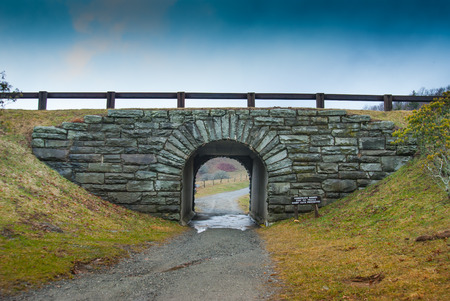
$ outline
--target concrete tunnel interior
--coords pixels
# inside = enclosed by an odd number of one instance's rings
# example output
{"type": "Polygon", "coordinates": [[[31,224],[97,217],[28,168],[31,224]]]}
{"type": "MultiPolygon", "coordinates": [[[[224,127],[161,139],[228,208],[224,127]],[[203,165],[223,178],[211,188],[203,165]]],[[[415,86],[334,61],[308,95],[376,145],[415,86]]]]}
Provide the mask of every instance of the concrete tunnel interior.
{"type": "Polygon", "coordinates": [[[265,165],[260,157],[246,145],[235,141],[225,140],[221,140],[208,143],[198,148],[189,158],[186,162],[183,170],[182,179],[181,210],[181,224],[187,224],[195,215],[195,204],[194,187],[195,175],[200,167],[209,160],[216,157],[227,157],[239,161],[247,170],[249,174],[250,184],[250,216],[258,223],[264,223],[267,219],[267,190],[268,174],[265,165]]]}

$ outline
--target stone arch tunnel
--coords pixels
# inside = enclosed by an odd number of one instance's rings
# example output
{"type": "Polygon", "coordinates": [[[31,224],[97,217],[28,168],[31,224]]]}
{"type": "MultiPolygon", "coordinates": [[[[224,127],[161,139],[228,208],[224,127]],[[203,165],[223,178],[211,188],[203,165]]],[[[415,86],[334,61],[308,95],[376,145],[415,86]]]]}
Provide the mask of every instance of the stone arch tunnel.
{"type": "MultiPolygon", "coordinates": [[[[251,215],[259,222],[271,222],[291,217],[295,211],[291,203],[294,196],[321,195],[323,206],[383,178],[409,160],[415,152],[415,145],[397,146],[391,144],[394,123],[386,121],[374,121],[367,115],[348,115],[344,110],[297,109],[288,108],[246,109],[169,109],[147,110],[109,110],[106,116],[85,116],[82,123],[65,122],[59,127],[36,127],[32,135],[33,154],[65,177],[106,200],[136,210],[169,219],[186,222],[194,215],[193,200],[193,187],[194,173],[207,158],[222,156],[238,158],[251,173],[251,215]]],[[[305,205],[299,211],[309,211],[311,206],[305,205]]]]}
{"type": "Polygon", "coordinates": [[[181,200],[181,219],[183,223],[187,222],[194,216],[193,199],[194,176],[201,165],[210,159],[216,157],[227,157],[235,159],[242,163],[249,173],[250,177],[250,214],[257,222],[264,222],[267,218],[267,169],[261,158],[247,145],[231,140],[220,140],[205,144],[195,151],[186,162],[183,172],[182,180],[183,182],[181,200]]]}

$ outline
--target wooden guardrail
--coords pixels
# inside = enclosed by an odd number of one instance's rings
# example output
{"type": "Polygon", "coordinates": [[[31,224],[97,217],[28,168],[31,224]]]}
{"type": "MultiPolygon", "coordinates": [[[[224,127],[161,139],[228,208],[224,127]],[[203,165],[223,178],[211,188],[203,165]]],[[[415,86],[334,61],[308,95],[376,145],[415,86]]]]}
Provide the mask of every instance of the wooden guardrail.
{"type": "Polygon", "coordinates": [[[318,93],[312,94],[290,93],[256,93],[252,92],[246,93],[207,93],[185,92],[116,92],[112,91],[104,92],[52,92],[42,91],[38,92],[27,92],[21,93],[21,99],[38,99],[38,110],[47,110],[47,100],[52,98],[57,99],[106,99],[106,108],[111,109],[115,108],[115,99],[177,99],[177,108],[185,108],[185,99],[247,99],[247,107],[255,107],[256,99],[267,100],[316,100],[316,108],[325,108],[325,101],[357,101],[384,102],[384,111],[391,111],[393,107],[393,102],[414,102],[427,103],[433,100],[436,96],[417,96],[395,95],[388,94],[380,95],[333,94],[318,93]]]}

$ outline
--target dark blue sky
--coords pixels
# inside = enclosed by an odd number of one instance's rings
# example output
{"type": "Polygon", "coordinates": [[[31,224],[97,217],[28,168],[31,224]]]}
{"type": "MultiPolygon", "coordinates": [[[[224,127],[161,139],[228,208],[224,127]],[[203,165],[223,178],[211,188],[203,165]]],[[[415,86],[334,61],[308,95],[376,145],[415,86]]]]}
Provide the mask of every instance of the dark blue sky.
{"type": "Polygon", "coordinates": [[[192,0],[3,0],[0,14],[1,60],[0,69],[5,70],[11,83],[24,91],[46,90],[51,91],[217,91],[298,92],[406,94],[423,86],[430,88],[450,85],[450,17],[450,0],[389,0],[305,0],[251,1],[220,0],[214,1],[192,0]]]}

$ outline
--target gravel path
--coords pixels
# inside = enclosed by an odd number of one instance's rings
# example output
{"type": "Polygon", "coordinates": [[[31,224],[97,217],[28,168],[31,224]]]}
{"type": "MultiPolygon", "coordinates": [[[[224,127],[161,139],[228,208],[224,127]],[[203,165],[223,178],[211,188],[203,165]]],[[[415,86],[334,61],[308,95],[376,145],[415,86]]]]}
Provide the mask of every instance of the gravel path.
{"type": "Polygon", "coordinates": [[[245,188],[239,190],[217,194],[196,199],[195,200],[195,210],[202,213],[218,215],[227,214],[243,214],[243,212],[238,205],[236,201],[239,197],[249,193],[249,188],[245,188]]]}
{"type": "Polygon", "coordinates": [[[198,234],[194,229],[190,229],[183,234],[162,245],[155,245],[143,252],[122,261],[117,265],[99,272],[80,275],[75,279],[56,282],[49,285],[42,289],[10,298],[9,300],[164,300],[262,300],[269,298],[277,289],[273,284],[278,282],[272,268],[272,263],[259,238],[253,229],[244,231],[233,229],[208,229],[198,234]]]}

